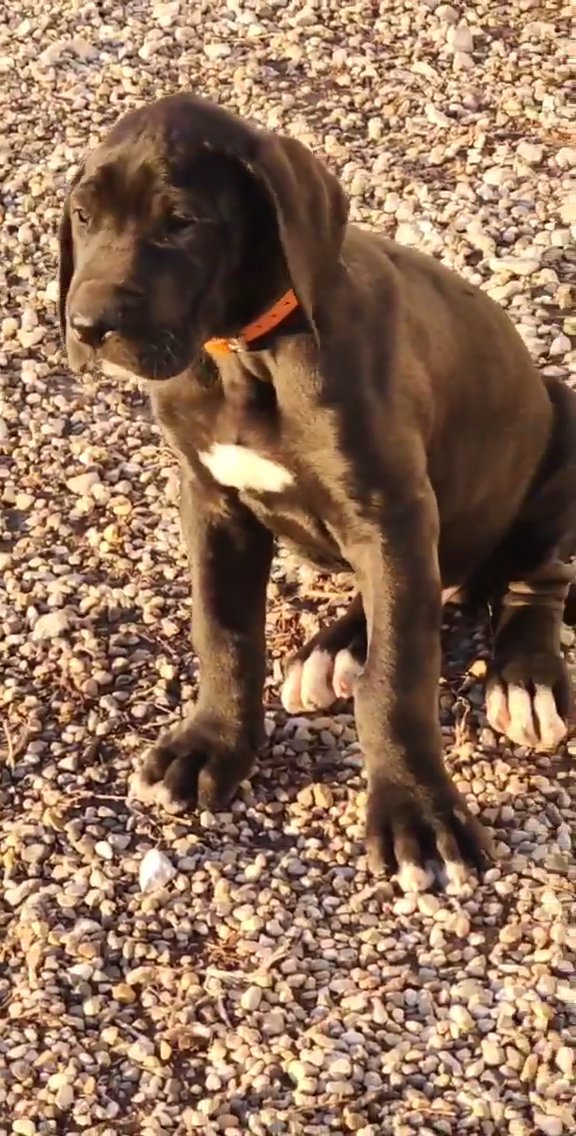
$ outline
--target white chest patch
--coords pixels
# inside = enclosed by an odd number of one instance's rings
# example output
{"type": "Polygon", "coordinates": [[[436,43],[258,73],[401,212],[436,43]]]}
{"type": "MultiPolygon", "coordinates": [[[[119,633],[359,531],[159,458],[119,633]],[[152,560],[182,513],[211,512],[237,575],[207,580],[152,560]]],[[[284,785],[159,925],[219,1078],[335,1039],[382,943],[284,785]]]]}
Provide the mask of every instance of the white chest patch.
{"type": "Polygon", "coordinates": [[[210,450],[199,455],[202,462],[210,472],[216,481],[225,486],[242,490],[251,490],[276,493],[280,492],[293,482],[293,476],[288,470],[279,464],[261,456],[248,448],[237,445],[215,443],[210,450]]]}

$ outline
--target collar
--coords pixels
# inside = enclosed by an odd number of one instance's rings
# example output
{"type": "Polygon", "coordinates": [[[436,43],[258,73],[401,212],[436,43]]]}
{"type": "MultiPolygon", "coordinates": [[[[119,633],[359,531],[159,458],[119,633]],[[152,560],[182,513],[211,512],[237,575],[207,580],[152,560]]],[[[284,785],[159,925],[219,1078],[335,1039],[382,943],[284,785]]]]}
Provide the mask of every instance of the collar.
{"type": "Polygon", "coordinates": [[[204,343],[204,348],[210,355],[215,356],[248,350],[251,343],[273,330],[289,316],[299,305],[299,301],[291,288],[272,306],[259,317],[244,327],[236,338],[213,338],[204,343]]]}

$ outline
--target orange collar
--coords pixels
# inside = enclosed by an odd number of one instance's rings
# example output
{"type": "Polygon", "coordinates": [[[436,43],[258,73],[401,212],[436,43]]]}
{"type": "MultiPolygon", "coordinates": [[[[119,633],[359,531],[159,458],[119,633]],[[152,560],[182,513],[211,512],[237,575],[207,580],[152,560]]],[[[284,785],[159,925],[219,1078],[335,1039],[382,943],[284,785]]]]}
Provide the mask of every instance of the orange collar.
{"type": "Polygon", "coordinates": [[[247,349],[248,345],[274,329],[298,307],[299,303],[294,291],[290,289],[270,308],[261,316],[244,327],[238,337],[230,338],[213,338],[204,343],[204,349],[212,355],[219,355],[232,353],[247,349]]]}

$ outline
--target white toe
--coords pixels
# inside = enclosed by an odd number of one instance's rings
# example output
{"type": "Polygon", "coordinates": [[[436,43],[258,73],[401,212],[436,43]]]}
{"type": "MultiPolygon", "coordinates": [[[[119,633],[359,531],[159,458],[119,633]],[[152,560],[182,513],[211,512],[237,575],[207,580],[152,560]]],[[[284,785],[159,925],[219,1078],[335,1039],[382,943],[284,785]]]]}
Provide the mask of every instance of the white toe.
{"type": "Polygon", "coordinates": [[[406,862],[401,865],[396,876],[397,881],[400,887],[405,893],[416,892],[422,892],[428,890],[434,881],[434,876],[433,872],[413,863],[406,862]]]}
{"type": "Polygon", "coordinates": [[[505,734],[508,728],[510,719],[509,716],[506,696],[504,691],[499,685],[494,685],[488,692],[486,696],[486,714],[489,724],[495,731],[505,734]]]}
{"type": "Polygon", "coordinates": [[[301,661],[295,661],[289,668],[285,679],[281,689],[280,696],[283,707],[288,713],[293,714],[301,712],[304,708],[302,701],[301,688],[303,665],[301,661]]]}
{"type": "Polygon", "coordinates": [[[460,894],[470,882],[471,874],[470,870],[464,863],[456,861],[446,861],[444,866],[443,875],[443,881],[447,894],[456,895],[460,894]]]}
{"type": "Polygon", "coordinates": [[[139,768],[133,773],[129,779],[127,796],[128,802],[135,800],[144,803],[148,803],[153,802],[156,798],[156,792],[157,786],[154,784],[150,784],[142,778],[139,768]]]}
{"type": "Polygon", "coordinates": [[[553,748],[559,744],[566,735],[567,731],[566,725],[558,713],[553,693],[550,688],[542,685],[537,685],[533,702],[534,712],[539,725],[540,745],[544,748],[553,748]]]}
{"type": "Polygon", "coordinates": [[[332,682],[334,693],[337,698],[349,698],[353,696],[355,685],[357,680],[363,669],[360,663],[356,660],[348,649],[344,649],[338,652],[334,662],[334,670],[332,682]]]}
{"type": "Polygon", "coordinates": [[[331,706],[334,701],[334,693],[331,680],[333,664],[332,656],[329,652],[321,649],[315,649],[304,664],[301,682],[301,697],[304,708],[309,710],[320,709],[325,709],[331,706]]]}
{"type": "Polygon", "coordinates": [[[529,692],[525,688],[511,684],[508,689],[508,710],[510,718],[509,726],[506,731],[507,735],[515,744],[532,747],[538,744],[538,738],[533,719],[532,702],[529,692]]]}

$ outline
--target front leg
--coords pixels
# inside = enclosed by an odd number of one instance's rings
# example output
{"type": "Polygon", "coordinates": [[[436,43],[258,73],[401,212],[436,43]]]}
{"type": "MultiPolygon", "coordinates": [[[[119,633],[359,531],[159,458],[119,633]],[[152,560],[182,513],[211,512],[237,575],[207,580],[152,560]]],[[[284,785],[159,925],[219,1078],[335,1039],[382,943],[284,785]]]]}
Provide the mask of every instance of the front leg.
{"type": "Polygon", "coordinates": [[[184,475],[181,487],[181,519],[190,562],[193,604],[192,641],[200,663],[199,697],[192,715],[165,733],[145,757],[142,767],[133,778],[131,789],[135,797],[155,800],[174,813],[193,803],[215,811],[227,803],[240,782],[250,774],[263,734],[263,691],[265,675],[265,618],[266,590],[272,559],[273,537],[231,493],[211,504],[192,479],[184,475]]]}
{"type": "Polygon", "coordinates": [[[357,518],[348,555],[358,575],[368,627],[368,650],[366,666],[357,683],[355,695],[358,734],[366,758],[368,783],[367,844],[372,867],[394,870],[404,890],[422,890],[432,884],[434,863],[449,882],[458,885],[467,877],[466,865],[480,865],[480,848],[487,845],[480,825],[474,820],[444,769],[437,703],[441,661],[440,641],[442,598],[437,549],[438,533],[437,505],[430,486],[416,499],[384,516],[380,524],[357,518]]]}

